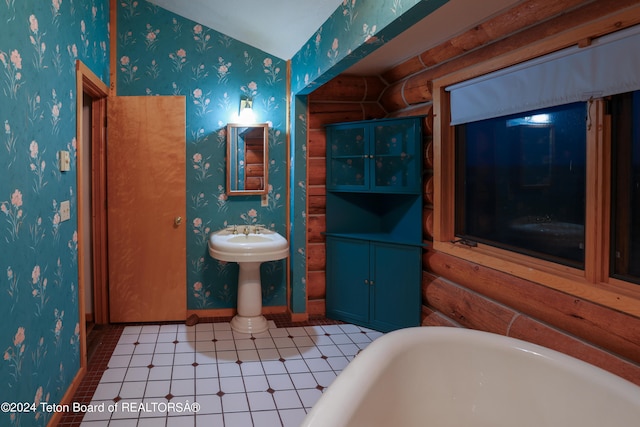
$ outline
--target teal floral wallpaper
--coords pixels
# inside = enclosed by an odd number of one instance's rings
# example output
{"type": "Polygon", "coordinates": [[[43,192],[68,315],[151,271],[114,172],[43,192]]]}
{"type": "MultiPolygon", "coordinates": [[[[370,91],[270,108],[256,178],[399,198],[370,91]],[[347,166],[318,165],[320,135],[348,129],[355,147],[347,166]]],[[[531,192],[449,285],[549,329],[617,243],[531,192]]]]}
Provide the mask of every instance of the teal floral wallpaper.
{"type": "Polygon", "coordinates": [[[69,150],[74,158],[76,146],[75,61],[80,59],[102,80],[108,84],[109,32],[109,0],[7,0],[0,3],[0,152],[0,310],[3,314],[3,324],[0,330],[0,344],[3,357],[0,363],[0,401],[33,403],[38,411],[26,413],[0,413],[0,426],[45,426],[52,415],[41,410],[40,402],[59,402],[80,368],[77,259],[76,178],[74,159],[69,172],[59,172],[57,166],[59,150],[69,150]],[[69,199],[71,206],[71,220],[62,222],[60,218],[60,203],[69,199]]]}
{"type": "MultiPolygon", "coordinates": [[[[208,233],[232,224],[262,224],[286,236],[287,165],[286,126],[286,61],[268,54],[197,23],[183,18],[145,1],[123,0],[118,2],[117,43],[117,92],[119,96],[181,95],[186,97],[187,221],[187,276],[185,280],[188,309],[194,310],[236,307],[238,264],[221,262],[210,258],[207,249],[208,233]],[[225,196],[226,125],[237,115],[241,97],[252,98],[257,121],[269,123],[269,193],[266,205],[262,205],[260,196],[225,196]]],[[[286,261],[276,261],[262,264],[263,305],[286,306],[286,261]]]]}
{"type": "Polygon", "coordinates": [[[292,94],[308,94],[315,88],[331,79],[422,19],[447,2],[449,0],[386,0],[382,1],[360,0],[343,0],[341,5],[292,58],[292,94]]]}

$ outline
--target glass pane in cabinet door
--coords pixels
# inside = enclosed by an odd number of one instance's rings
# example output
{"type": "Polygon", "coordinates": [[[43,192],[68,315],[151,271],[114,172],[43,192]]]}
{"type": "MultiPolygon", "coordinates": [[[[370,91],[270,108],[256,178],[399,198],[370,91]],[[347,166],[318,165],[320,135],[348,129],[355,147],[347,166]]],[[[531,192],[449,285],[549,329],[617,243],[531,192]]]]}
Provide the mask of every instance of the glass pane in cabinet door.
{"type": "Polygon", "coordinates": [[[383,126],[375,126],[375,187],[413,187],[418,185],[417,181],[419,161],[416,150],[416,131],[414,122],[404,122],[395,124],[388,123],[383,126]]]}
{"type": "Polygon", "coordinates": [[[368,154],[368,136],[366,128],[361,126],[356,127],[332,128],[330,138],[331,142],[330,147],[331,152],[326,154],[329,156],[328,171],[329,186],[366,186],[366,169],[368,169],[365,159],[368,154]]]}
{"type": "Polygon", "coordinates": [[[366,129],[363,127],[352,127],[354,128],[333,129],[331,135],[331,153],[332,157],[351,156],[363,156],[365,153],[367,143],[366,138],[366,129]]]}
{"type": "Polygon", "coordinates": [[[332,158],[330,162],[330,167],[331,169],[329,174],[330,180],[330,185],[335,186],[365,186],[365,159],[361,155],[360,157],[344,158],[332,158]]]}

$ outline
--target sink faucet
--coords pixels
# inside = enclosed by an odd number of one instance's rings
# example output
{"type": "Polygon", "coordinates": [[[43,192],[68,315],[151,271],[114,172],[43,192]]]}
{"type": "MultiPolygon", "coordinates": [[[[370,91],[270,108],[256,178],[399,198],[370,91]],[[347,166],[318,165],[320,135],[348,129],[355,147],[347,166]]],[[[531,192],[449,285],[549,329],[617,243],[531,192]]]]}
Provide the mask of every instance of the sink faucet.
{"type": "Polygon", "coordinates": [[[237,229],[237,225],[233,225],[233,233],[234,235],[238,233],[237,229]]]}
{"type": "Polygon", "coordinates": [[[250,233],[249,227],[247,226],[244,227],[244,232],[245,236],[248,236],[250,233]]]}

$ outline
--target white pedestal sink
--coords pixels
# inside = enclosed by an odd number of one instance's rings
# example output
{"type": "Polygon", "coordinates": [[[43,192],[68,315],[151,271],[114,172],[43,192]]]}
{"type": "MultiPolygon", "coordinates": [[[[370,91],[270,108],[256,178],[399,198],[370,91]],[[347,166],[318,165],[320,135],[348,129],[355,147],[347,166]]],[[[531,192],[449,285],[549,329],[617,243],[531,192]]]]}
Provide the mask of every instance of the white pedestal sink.
{"type": "Polygon", "coordinates": [[[266,319],[262,314],[262,290],[260,276],[260,266],[262,262],[279,260],[287,257],[289,250],[288,242],[283,236],[276,232],[256,226],[246,226],[240,225],[226,228],[211,234],[208,242],[209,254],[216,259],[228,262],[237,262],[239,266],[237,309],[237,315],[231,320],[231,326],[234,331],[245,333],[258,333],[266,331],[268,327],[266,319]]]}

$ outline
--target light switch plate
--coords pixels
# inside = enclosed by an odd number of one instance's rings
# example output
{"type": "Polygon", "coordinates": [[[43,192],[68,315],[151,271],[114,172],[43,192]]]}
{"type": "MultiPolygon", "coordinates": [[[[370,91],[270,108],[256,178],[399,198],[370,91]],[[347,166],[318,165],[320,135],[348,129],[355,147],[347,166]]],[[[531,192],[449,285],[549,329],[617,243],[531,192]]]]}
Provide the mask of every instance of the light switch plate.
{"type": "Polygon", "coordinates": [[[62,201],[60,204],[60,220],[62,221],[66,221],[70,219],[70,203],[67,199],[67,201],[62,201]]]}
{"type": "Polygon", "coordinates": [[[59,159],[59,170],[65,172],[70,170],[70,155],[69,151],[61,150],[58,157],[59,159]]]}

